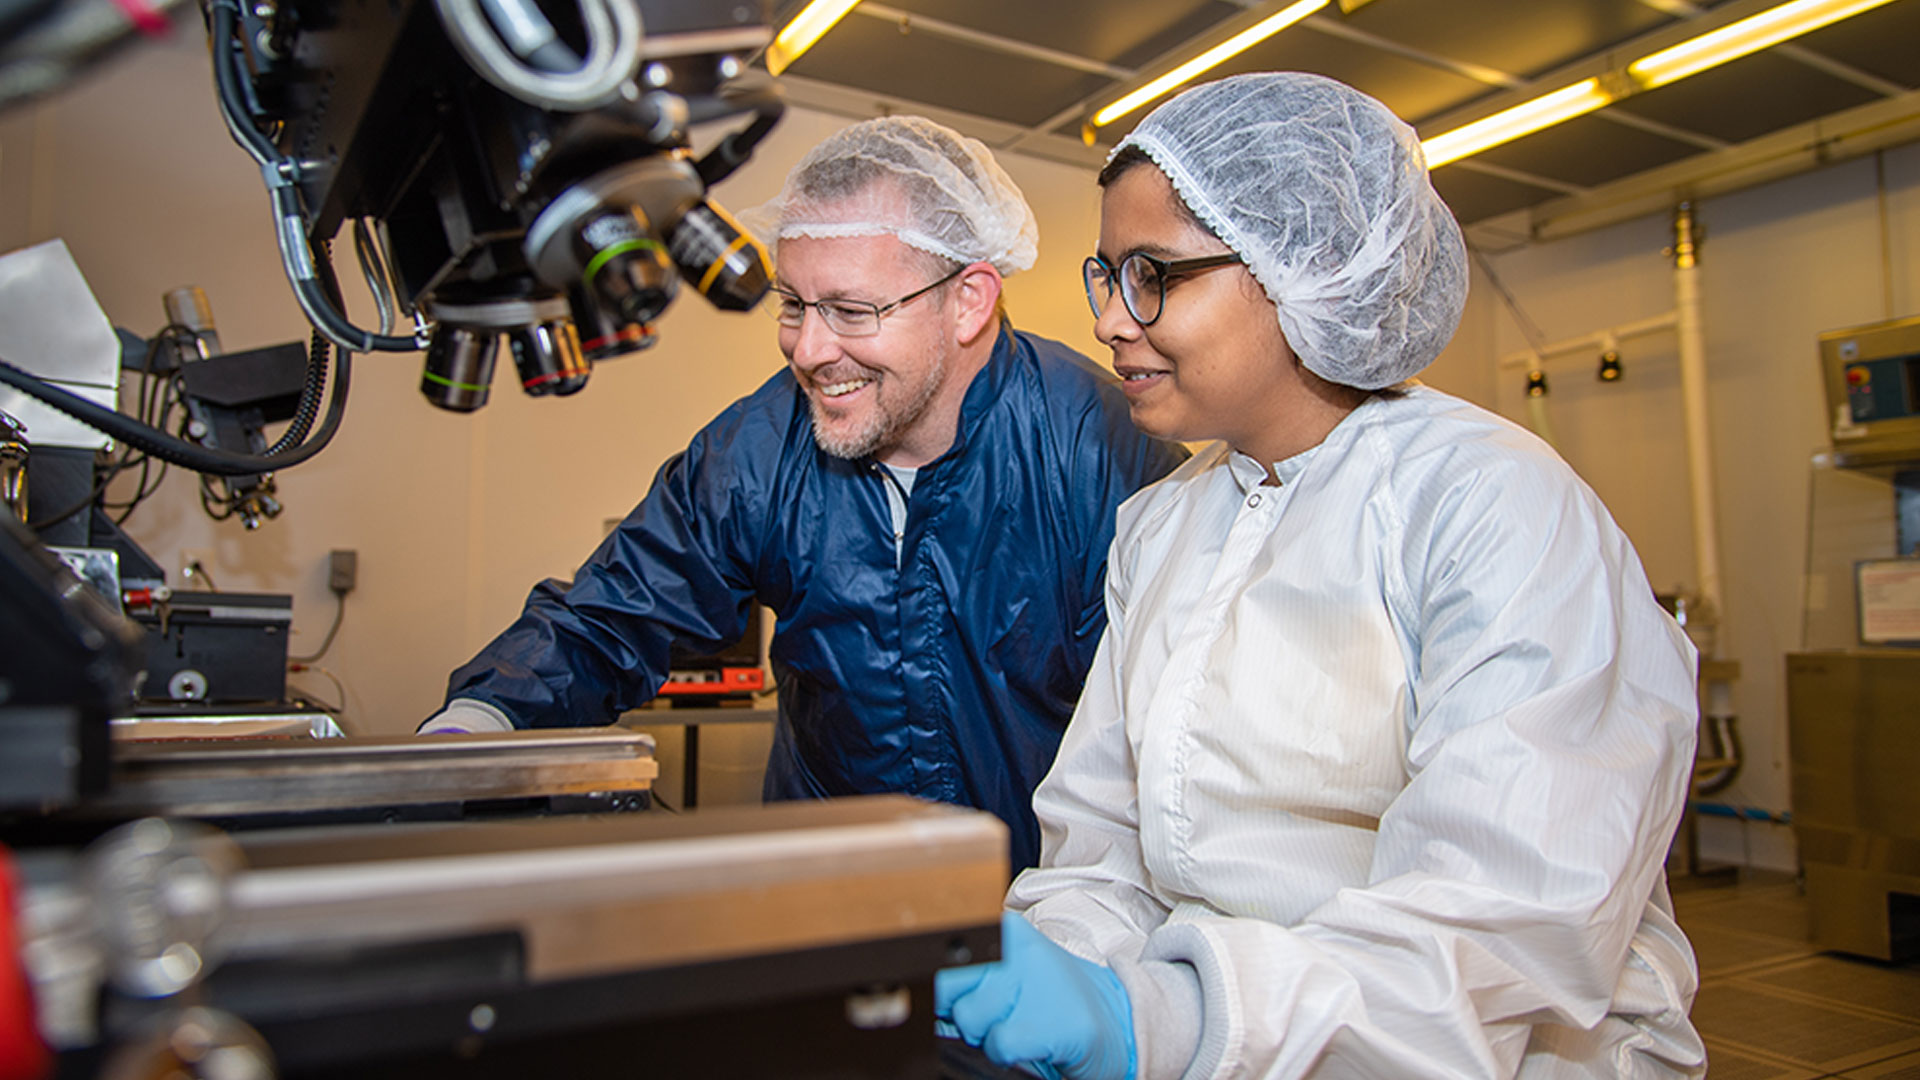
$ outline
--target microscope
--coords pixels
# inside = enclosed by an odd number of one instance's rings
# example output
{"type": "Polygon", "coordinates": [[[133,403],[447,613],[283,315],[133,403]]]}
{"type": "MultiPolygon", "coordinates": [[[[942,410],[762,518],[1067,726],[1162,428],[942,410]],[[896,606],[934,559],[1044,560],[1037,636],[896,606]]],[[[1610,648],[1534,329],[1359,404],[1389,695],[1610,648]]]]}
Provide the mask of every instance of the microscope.
{"type": "Polygon", "coordinates": [[[545,8],[528,0],[446,0],[386,6],[318,0],[211,0],[209,14],[221,105],[236,138],[260,163],[282,235],[289,279],[315,326],[341,349],[426,350],[420,391],[438,407],[467,412],[485,405],[502,342],[528,395],[567,395],[584,388],[593,363],[643,349],[683,281],[722,310],[749,310],[765,295],[771,276],[766,254],[705,191],[741,165],[784,108],[771,80],[746,66],[771,35],[762,5],[600,0],[545,8]],[[386,326],[363,332],[341,317],[325,260],[330,239],[350,220],[386,326]],[[747,115],[747,124],[697,159],[690,149],[690,126],[747,115]],[[411,333],[395,336],[390,323],[401,313],[412,313],[411,333]]]}

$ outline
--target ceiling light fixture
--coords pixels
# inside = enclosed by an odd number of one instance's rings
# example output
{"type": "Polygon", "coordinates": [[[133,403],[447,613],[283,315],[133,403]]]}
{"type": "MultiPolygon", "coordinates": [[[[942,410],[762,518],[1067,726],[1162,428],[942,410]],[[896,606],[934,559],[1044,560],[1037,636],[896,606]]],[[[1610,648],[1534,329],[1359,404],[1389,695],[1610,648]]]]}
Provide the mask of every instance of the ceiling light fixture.
{"type": "Polygon", "coordinates": [[[1576,117],[1598,110],[1614,100],[1614,96],[1602,87],[1599,78],[1590,78],[1426,140],[1422,146],[1430,170],[1576,117]]]}
{"type": "Polygon", "coordinates": [[[1596,110],[1638,92],[1665,85],[1880,6],[1892,0],[1791,0],[1627,64],[1624,79],[1618,69],[1533,99],[1424,141],[1422,145],[1430,170],[1596,110]]]}
{"type": "Polygon", "coordinates": [[[1628,73],[1643,90],[1671,83],[1887,3],[1891,0],[1793,0],[1637,60],[1628,66],[1628,73]]]}
{"type": "Polygon", "coordinates": [[[813,0],[777,34],[774,41],[768,48],[765,56],[768,73],[778,76],[819,40],[830,29],[858,4],[860,0],[813,0]]]}
{"type": "Polygon", "coordinates": [[[1299,0],[1293,4],[1134,90],[1096,112],[1092,119],[1093,126],[1104,126],[1241,53],[1327,6],[1330,0],[1299,0]]]}

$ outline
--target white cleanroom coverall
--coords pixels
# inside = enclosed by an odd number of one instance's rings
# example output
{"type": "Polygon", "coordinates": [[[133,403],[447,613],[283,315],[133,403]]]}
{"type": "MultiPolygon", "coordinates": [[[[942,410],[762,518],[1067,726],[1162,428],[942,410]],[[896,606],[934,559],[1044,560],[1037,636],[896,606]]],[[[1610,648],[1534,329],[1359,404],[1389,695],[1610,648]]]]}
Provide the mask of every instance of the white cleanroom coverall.
{"type": "Polygon", "coordinates": [[[1417,384],[1369,398],[1315,449],[1276,465],[1277,487],[1256,460],[1216,446],[1123,505],[1109,564],[1107,632],[1058,759],[1034,797],[1044,839],[1041,866],[1016,880],[1008,904],[1070,950],[1114,967],[1131,998],[1141,1077],[1597,1077],[1693,1075],[1705,1054],[1686,1016],[1698,981],[1691,949],[1672,918],[1662,863],[1684,801],[1695,736],[1694,649],[1656,602],[1635,552],[1593,492],[1544,444],[1495,415],[1417,384]]]}

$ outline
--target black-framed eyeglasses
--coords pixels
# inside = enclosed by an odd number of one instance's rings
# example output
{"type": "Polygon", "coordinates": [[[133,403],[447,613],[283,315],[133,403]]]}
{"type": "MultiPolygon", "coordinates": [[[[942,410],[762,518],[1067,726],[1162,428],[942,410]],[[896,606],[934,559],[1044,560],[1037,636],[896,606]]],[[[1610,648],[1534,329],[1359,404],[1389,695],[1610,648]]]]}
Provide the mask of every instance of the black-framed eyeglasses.
{"type": "Polygon", "coordinates": [[[1155,323],[1163,312],[1167,282],[1176,277],[1204,270],[1242,263],[1235,252],[1177,260],[1165,260],[1136,252],[1123,257],[1117,269],[1100,255],[1089,256],[1083,264],[1083,282],[1091,309],[1098,319],[1114,294],[1116,277],[1123,303],[1130,316],[1142,327],[1155,323]]]}
{"type": "Polygon", "coordinates": [[[790,291],[776,286],[770,290],[770,311],[783,327],[798,328],[803,325],[807,308],[816,308],[828,329],[838,335],[848,337],[874,336],[879,332],[883,316],[951,281],[968,267],[960,266],[939,280],[887,304],[879,305],[859,300],[836,298],[807,301],[790,291]]]}

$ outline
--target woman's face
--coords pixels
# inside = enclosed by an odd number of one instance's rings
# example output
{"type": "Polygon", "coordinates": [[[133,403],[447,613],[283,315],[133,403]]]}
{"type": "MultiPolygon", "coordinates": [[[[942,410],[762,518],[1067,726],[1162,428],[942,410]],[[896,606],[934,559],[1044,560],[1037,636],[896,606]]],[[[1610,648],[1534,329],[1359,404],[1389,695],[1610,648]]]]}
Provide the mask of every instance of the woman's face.
{"type": "MultiPolygon", "coordinates": [[[[1112,350],[1115,371],[1123,380],[1134,424],[1151,435],[1187,441],[1220,439],[1261,461],[1276,461],[1292,454],[1264,455],[1286,447],[1294,409],[1303,392],[1300,368],[1281,331],[1274,306],[1242,263],[1169,278],[1159,319],[1144,328],[1132,317],[1117,290],[1096,321],[1095,335],[1112,350]]],[[[1229,248],[1185,213],[1166,177],[1158,168],[1143,164],[1124,172],[1104,189],[1098,254],[1113,267],[1135,252],[1168,261],[1229,252],[1229,248]]]]}

